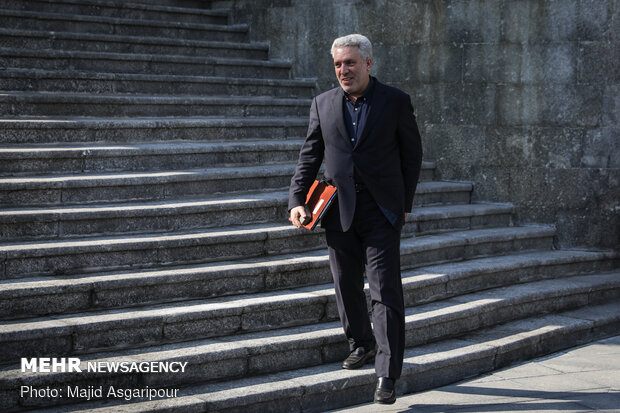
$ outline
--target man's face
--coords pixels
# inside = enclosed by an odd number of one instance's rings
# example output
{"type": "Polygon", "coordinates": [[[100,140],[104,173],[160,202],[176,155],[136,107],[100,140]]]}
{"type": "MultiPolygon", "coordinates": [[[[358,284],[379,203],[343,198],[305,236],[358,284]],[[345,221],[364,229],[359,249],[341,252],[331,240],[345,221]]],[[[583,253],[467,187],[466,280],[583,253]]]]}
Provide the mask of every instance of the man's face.
{"type": "Polygon", "coordinates": [[[373,61],[369,58],[364,62],[360,54],[358,46],[346,46],[344,47],[338,47],[334,49],[334,62],[335,72],[339,82],[344,91],[356,98],[360,97],[363,93],[368,85],[369,81],[369,73],[373,61]]]}

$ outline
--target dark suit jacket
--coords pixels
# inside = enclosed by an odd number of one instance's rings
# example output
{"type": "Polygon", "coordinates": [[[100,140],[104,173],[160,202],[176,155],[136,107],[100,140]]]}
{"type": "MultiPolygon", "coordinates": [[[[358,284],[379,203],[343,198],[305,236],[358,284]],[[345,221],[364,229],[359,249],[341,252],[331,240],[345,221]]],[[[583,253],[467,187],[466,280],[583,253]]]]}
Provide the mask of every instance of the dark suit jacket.
{"type": "Polygon", "coordinates": [[[370,101],[370,111],[361,137],[353,147],[348,136],[343,113],[343,90],[338,87],[323,93],[314,98],[311,106],[308,131],[289,190],[289,209],[303,205],[309,188],[317,175],[323,159],[325,163],[324,177],[338,188],[338,200],[322,219],[322,227],[332,230],[347,231],[351,226],[355,210],[356,196],[354,174],[354,168],[378,204],[398,216],[397,228],[403,227],[404,213],[411,211],[422,162],[422,149],[421,140],[409,95],[400,90],[383,84],[375,79],[374,91],[370,101]]]}

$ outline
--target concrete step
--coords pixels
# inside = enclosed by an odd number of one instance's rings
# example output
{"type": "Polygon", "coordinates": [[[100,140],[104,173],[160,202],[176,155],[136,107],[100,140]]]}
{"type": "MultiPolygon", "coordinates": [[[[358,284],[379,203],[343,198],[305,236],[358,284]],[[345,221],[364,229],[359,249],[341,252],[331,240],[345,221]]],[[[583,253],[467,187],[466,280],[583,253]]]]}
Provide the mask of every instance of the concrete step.
{"type": "MultiPolygon", "coordinates": [[[[236,294],[243,291],[268,291],[302,285],[307,285],[330,281],[327,259],[324,250],[309,253],[309,259],[300,258],[299,254],[288,257],[272,256],[234,263],[221,263],[167,269],[159,271],[122,272],[107,274],[88,274],[67,278],[23,279],[3,282],[0,286],[1,318],[7,319],[32,315],[43,315],[70,310],[75,311],[140,304],[155,302],[236,294]],[[264,271],[256,271],[260,267],[267,271],[271,280],[265,280],[266,286],[258,287],[256,276],[265,277],[264,271]],[[41,306],[42,298],[46,304],[41,306]]],[[[489,224],[482,220],[482,210],[474,206],[468,209],[472,220],[478,219],[483,222],[477,226],[463,226],[463,211],[454,207],[453,212],[460,217],[455,219],[445,218],[442,227],[448,227],[453,220],[457,221],[454,230],[489,228],[489,224]]],[[[426,218],[435,215],[437,207],[419,208],[405,227],[413,228],[426,218]]],[[[487,207],[488,222],[495,224],[499,219],[493,213],[506,216],[507,212],[501,204],[496,212],[487,207]]],[[[270,199],[263,199],[266,204],[270,199]]],[[[124,221],[131,222],[131,218],[124,221]]]]}
{"type": "MultiPolygon", "coordinates": [[[[136,144],[112,144],[38,145],[18,145],[0,146],[0,176],[21,176],[59,173],[76,174],[107,171],[151,171],[222,166],[241,166],[264,165],[270,162],[296,162],[303,140],[299,139],[287,140],[250,140],[219,142],[187,142],[179,141],[136,144]]],[[[423,162],[420,181],[429,181],[433,179],[435,165],[431,162],[423,162]]]]}
{"type": "Polygon", "coordinates": [[[0,178],[0,198],[4,207],[23,207],[29,205],[51,206],[56,205],[71,205],[89,203],[149,201],[208,196],[219,193],[264,189],[284,188],[289,182],[294,169],[293,164],[270,164],[272,165],[231,168],[226,167],[188,170],[104,173],[93,174],[32,176],[5,178],[0,178]]]}
{"type": "Polygon", "coordinates": [[[111,95],[76,93],[3,92],[0,96],[0,116],[99,116],[120,117],[143,116],[184,116],[188,117],[209,116],[256,117],[267,116],[300,117],[308,114],[311,103],[311,99],[259,97],[244,96],[240,97],[212,96],[187,96],[111,95]]]}
{"type": "MultiPolygon", "coordinates": [[[[17,241],[63,239],[107,235],[153,233],[198,230],[223,226],[282,221],[287,215],[287,192],[275,191],[270,193],[253,192],[211,197],[198,200],[172,200],[163,202],[127,204],[114,204],[53,208],[47,207],[32,209],[5,209],[0,212],[0,230],[5,240],[17,241]]],[[[416,208],[403,228],[403,235],[438,233],[457,229],[486,228],[508,226],[512,223],[512,204],[456,204],[452,205],[416,208]]]]}
{"type": "MultiPolygon", "coordinates": [[[[397,394],[416,392],[444,385],[502,368],[518,362],[542,356],[599,339],[616,335],[620,332],[620,308],[617,303],[591,306],[553,314],[519,320],[488,328],[459,337],[406,350],[403,373],[397,384],[397,394]]],[[[128,405],[122,400],[98,401],[63,407],[64,412],[89,412],[94,413],[116,411],[147,412],[159,412],[164,408],[169,412],[207,411],[212,412],[288,412],[293,411],[316,412],[372,401],[376,379],[372,365],[358,370],[342,370],[339,361],[334,363],[231,381],[180,388],[175,397],[164,400],[138,401],[128,405]]],[[[126,387],[117,380],[109,380],[103,385],[106,392],[111,385],[117,388],[131,388],[131,384],[126,387]]],[[[23,404],[32,406],[37,400],[21,400],[23,404]]],[[[156,388],[166,388],[166,383],[158,384],[156,388]]],[[[41,412],[58,411],[52,408],[41,412]]],[[[136,388],[145,388],[141,382],[136,388]]]]}
{"type": "Polygon", "coordinates": [[[85,92],[99,94],[187,95],[211,96],[215,95],[228,96],[267,96],[283,98],[311,98],[315,91],[315,79],[302,80],[221,77],[153,75],[145,74],[102,73],[67,71],[52,71],[21,69],[7,69],[0,72],[0,89],[6,91],[69,92],[85,92]]]}
{"type": "Polygon", "coordinates": [[[132,36],[113,34],[83,33],[57,31],[27,30],[0,28],[0,47],[17,48],[31,50],[65,50],[137,54],[172,55],[237,58],[267,60],[269,53],[269,44],[265,42],[238,42],[191,40],[173,37],[132,36]]]}
{"type": "MultiPolygon", "coordinates": [[[[290,225],[256,224],[178,233],[89,238],[73,240],[9,243],[0,244],[1,267],[0,280],[27,278],[39,276],[68,276],[82,273],[158,267],[164,265],[181,265],[206,263],[290,253],[296,253],[325,247],[323,232],[297,229],[290,225]]],[[[413,239],[404,239],[401,243],[401,264],[405,267],[459,260],[465,257],[490,256],[511,251],[520,251],[551,248],[554,228],[546,226],[529,226],[525,227],[487,228],[424,236],[413,239]]]]}
{"type": "Polygon", "coordinates": [[[86,71],[99,73],[103,72],[112,73],[129,73],[202,76],[271,78],[290,79],[291,62],[284,60],[269,60],[171,55],[99,52],[58,50],[48,49],[35,50],[14,48],[0,48],[0,68],[24,68],[28,69],[86,71]]]}
{"type": "MultiPolygon", "coordinates": [[[[4,320],[74,312],[94,311],[103,309],[217,297],[246,293],[261,293],[332,282],[326,250],[316,250],[301,256],[297,254],[165,269],[78,275],[70,278],[37,278],[6,281],[0,284],[0,308],[4,320]]],[[[605,271],[618,268],[619,258],[617,254],[591,251],[542,251],[437,265],[405,271],[403,277],[408,302],[421,304],[479,290],[543,279],[605,271]]],[[[422,261],[418,265],[429,263],[422,261]]]]}
{"type": "Polygon", "coordinates": [[[0,17],[4,28],[24,30],[31,30],[34,26],[38,30],[49,31],[128,35],[133,36],[173,37],[194,40],[239,41],[248,41],[248,26],[244,24],[210,24],[165,20],[151,20],[139,18],[109,17],[93,15],[84,15],[69,13],[52,13],[41,11],[36,11],[0,9],[0,17]]]}
{"type": "Polygon", "coordinates": [[[59,173],[74,174],[108,171],[151,171],[223,166],[242,166],[263,165],[273,162],[296,162],[303,140],[289,140],[252,140],[221,142],[163,142],[135,144],[61,145],[16,145],[0,147],[0,176],[30,175],[59,173]]]}
{"type": "MultiPolygon", "coordinates": [[[[527,341],[527,345],[538,344],[530,338],[550,331],[548,321],[565,319],[569,313],[578,317],[581,328],[598,329],[607,333],[620,329],[620,305],[614,299],[620,296],[620,272],[614,272],[547,280],[464,295],[443,302],[410,308],[406,312],[407,350],[402,381],[406,381],[411,369],[410,357],[425,347],[419,347],[434,342],[435,349],[444,347],[454,337],[461,337],[453,350],[466,350],[463,341],[470,341],[471,337],[488,338],[494,330],[511,333],[507,338],[515,335],[514,324],[532,328],[522,330],[518,341],[527,341]],[[426,331],[437,332],[436,336],[427,335],[426,331]],[[539,314],[558,313],[544,317],[539,314]]],[[[238,334],[225,338],[158,347],[80,357],[84,370],[88,361],[185,361],[189,367],[185,373],[172,375],[142,374],[125,374],[123,384],[127,386],[175,387],[194,382],[218,381],[205,387],[211,390],[225,388],[238,396],[244,382],[261,381],[271,376],[249,377],[276,372],[275,376],[304,374],[309,367],[333,374],[337,371],[344,377],[375,374],[370,366],[354,372],[343,372],[339,362],[349,353],[339,323],[335,322],[249,334],[238,334]],[[240,381],[224,382],[241,375],[247,378],[240,381]]],[[[14,390],[25,381],[49,387],[76,385],[85,379],[83,374],[25,374],[11,366],[0,371],[0,387],[6,392],[12,389],[12,404],[6,408],[15,407],[18,392],[14,390]]],[[[501,355],[487,345],[485,351],[496,355],[498,364],[513,362],[531,354],[538,346],[525,350],[509,344],[501,355]]],[[[109,385],[121,378],[104,374],[90,373],[87,379],[90,385],[109,385]]],[[[558,342],[575,332],[573,328],[561,335],[553,334],[553,339],[558,342]]],[[[19,402],[36,407],[37,400],[24,398],[19,402]]],[[[181,390],[186,394],[195,392],[197,386],[181,390]]],[[[247,316],[254,309],[248,308],[247,316]]],[[[338,388],[351,388],[345,385],[338,388]]]]}
{"type": "MultiPolygon", "coordinates": [[[[28,206],[42,206],[88,204],[117,202],[157,201],[183,198],[199,198],[220,193],[254,190],[272,190],[288,186],[295,167],[292,163],[280,164],[275,164],[230,168],[226,167],[185,170],[135,172],[95,173],[68,175],[21,176],[0,178],[0,206],[7,208],[22,208],[28,206]]],[[[422,182],[418,188],[414,202],[418,204],[461,203],[469,203],[472,183],[430,182],[422,182]]]]}
{"type": "Polygon", "coordinates": [[[27,144],[73,143],[133,143],[158,141],[169,142],[189,140],[194,141],[226,141],[242,139],[283,139],[305,136],[308,125],[307,116],[303,118],[286,117],[240,118],[227,117],[221,118],[133,118],[129,119],[107,118],[39,117],[12,119],[0,119],[0,144],[22,145],[27,144]]]}
{"type": "MultiPolygon", "coordinates": [[[[8,9],[30,11],[44,11],[50,13],[58,13],[82,15],[94,15],[104,17],[147,20],[180,21],[190,23],[227,24],[229,11],[224,9],[207,9],[165,6],[152,4],[145,2],[129,2],[90,0],[3,0],[2,9],[8,9]]],[[[174,3],[179,4],[178,0],[174,3]]]]}

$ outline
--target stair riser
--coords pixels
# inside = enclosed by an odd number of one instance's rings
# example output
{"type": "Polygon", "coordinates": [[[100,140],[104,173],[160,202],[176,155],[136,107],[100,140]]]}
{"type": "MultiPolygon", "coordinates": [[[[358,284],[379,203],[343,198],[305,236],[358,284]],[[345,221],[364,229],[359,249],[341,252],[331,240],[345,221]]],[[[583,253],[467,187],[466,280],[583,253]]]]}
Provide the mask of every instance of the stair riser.
{"type": "Polygon", "coordinates": [[[186,12],[154,10],[146,8],[131,8],[114,6],[110,7],[105,4],[94,5],[43,1],[33,0],[4,0],[1,6],[5,9],[22,10],[28,11],[41,10],[50,13],[76,14],[139,20],[159,20],[167,22],[172,21],[180,21],[188,23],[209,24],[228,24],[228,16],[226,15],[196,13],[186,12]]]}
{"type": "Polygon", "coordinates": [[[26,56],[2,55],[0,59],[0,67],[25,68],[51,70],[67,70],[86,71],[100,73],[158,74],[169,75],[221,76],[228,77],[265,78],[288,79],[290,75],[290,67],[282,66],[254,65],[234,63],[214,63],[210,61],[196,61],[170,62],[139,58],[131,60],[127,59],[122,60],[114,57],[101,55],[96,58],[75,56],[71,57],[58,56],[46,58],[26,56]]]}
{"type": "Polygon", "coordinates": [[[261,85],[226,82],[219,83],[167,81],[131,80],[105,80],[49,78],[40,77],[34,78],[30,77],[24,78],[3,78],[0,71],[0,89],[4,90],[19,91],[75,92],[85,93],[106,94],[118,93],[125,94],[185,95],[202,96],[216,95],[231,96],[268,96],[286,98],[302,98],[307,99],[313,96],[314,88],[309,86],[265,85],[261,85]]]}
{"type": "Polygon", "coordinates": [[[140,24],[140,20],[127,24],[119,24],[112,22],[106,22],[71,20],[62,17],[50,19],[46,18],[40,19],[27,16],[2,16],[3,27],[24,30],[30,30],[34,29],[46,31],[107,34],[171,38],[182,38],[191,40],[214,41],[224,41],[243,42],[248,41],[247,31],[228,30],[224,29],[220,30],[213,28],[186,28],[170,26],[163,27],[140,24]]]}
{"type": "Polygon", "coordinates": [[[472,245],[459,245],[443,250],[420,251],[405,255],[401,254],[401,266],[404,268],[411,268],[423,265],[428,265],[432,263],[437,263],[457,261],[467,258],[480,257],[487,257],[504,254],[508,252],[516,253],[520,251],[547,250],[553,248],[553,242],[552,237],[544,237],[540,238],[505,240],[495,240],[472,245]]]}
{"type": "MultiPolygon", "coordinates": [[[[223,354],[214,354],[210,357],[199,356],[182,358],[189,363],[186,373],[171,375],[124,375],[123,378],[136,388],[138,384],[154,387],[187,385],[198,380],[205,382],[204,372],[209,371],[208,380],[220,380],[244,376],[281,371],[341,361],[348,354],[347,344],[340,334],[329,336],[325,339],[318,339],[307,341],[302,345],[279,344],[257,351],[222,351],[223,354]],[[219,369],[213,369],[216,364],[219,369]]],[[[479,322],[476,314],[483,314],[496,310],[497,306],[489,305],[478,309],[477,313],[465,314],[449,323],[435,322],[431,321],[422,323],[411,321],[406,322],[407,339],[406,347],[419,346],[440,339],[444,340],[475,331],[482,328],[537,315],[542,313],[566,311],[586,305],[593,305],[608,302],[612,299],[620,297],[620,288],[616,285],[612,293],[603,293],[605,286],[599,286],[591,293],[584,292],[565,297],[550,299],[552,297],[539,297],[535,300],[522,304],[517,301],[503,303],[503,317],[496,317],[493,321],[479,322]],[[430,339],[419,332],[428,328],[439,333],[437,337],[430,339]],[[509,313],[512,308],[521,310],[514,314],[509,313]]],[[[61,387],[68,384],[84,386],[89,385],[110,385],[110,375],[89,378],[85,381],[83,375],[66,375],[61,387]]],[[[497,366],[509,364],[521,359],[523,352],[512,350],[504,352],[495,362],[497,366]]],[[[45,384],[54,387],[58,385],[53,376],[47,379],[45,384]]],[[[530,356],[540,345],[535,345],[526,352],[530,356]]],[[[31,399],[24,404],[41,403],[41,399],[35,400],[31,399]]],[[[2,383],[4,388],[17,385],[15,383],[2,383]]],[[[612,326],[605,326],[602,331],[613,330],[612,326]]],[[[553,342],[559,342],[558,337],[553,342]]]]}
{"type": "MultiPolygon", "coordinates": [[[[196,198],[226,192],[269,189],[288,187],[293,169],[273,175],[232,177],[228,178],[222,176],[196,177],[186,181],[172,178],[167,182],[143,179],[120,179],[115,182],[93,182],[91,186],[79,186],[81,182],[75,182],[65,185],[50,185],[46,187],[42,184],[37,186],[5,185],[0,186],[1,207],[22,207],[26,206],[91,204],[106,202],[127,202],[178,199],[191,197],[196,198]]],[[[414,198],[414,205],[429,205],[437,203],[438,199],[443,200],[445,204],[455,204],[467,202],[471,193],[467,191],[436,193],[429,194],[421,192],[414,198]]]]}
{"type": "Polygon", "coordinates": [[[275,149],[268,151],[243,151],[191,153],[166,153],[149,155],[137,153],[105,156],[98,156],[91,153],[83,154],[69,154],[65,157],[29,158],[3,158],[0,154],[0,174],[7,175],[15,174],[26,175],[58,173],[66,174],[99,172],[140,171],[165,171],[224,166],[244,166],[263,165],[274,162],[295,162],[299,155],[299,148],[293,148],[289,150],[275,149]]]}
{"type": "Polygon", "coordinates": [[[308,114],[309,106],[305,104],[261,104],[251,105],[181,101],[167,103],[151,100],[152,103],[134,103],[122,100],[107,103],[91,100],[80,103],[73,103],[69,101],[25,102],[0,102],[0,116],[94,116],[117,117],[142,116],[184,116],[227,116],[236,117],[285,116],[300,117],[308,114]]]}
{"type": "Polygon", "coordinates": [[[320,233],[312,233],[305,236],[289,237],[278,239],[267,239],[265,234],[250,236],[239,235],[231,238],[193,239],[144,245],[143,247],[117,246],[110,248],[92,247],[81,250],[70,248],[63,251],[47,251],[52,255],[38,256],[26,253],[15,255],[2,264],[3,279],[11,279],[35,276],[73,274],[82,272],[147,267],[170,264],[183,265],[194,263],[203,263],[257,257],[267,254],[284,253],[308,249],[316,249],[324,246],[324,235],[320,233]]]}
{"type": "Polygon", "coordinates": [[[288,215],[286,204],[278,204],[253,206],[250,210],[243,207],[225,209],[205,208],[201,210],[197,208],[188,209],[188,211],[171,211],[164,213],[155,211],[155,215],[137,214],[126,215],[112,214],[106,218],[73,218],[50,220],[25,220],[18,223],[12,223],[10,218],[0,222],[0,229],[4,236],[14,240],[23,239],[61,239],[65,238],[101,235],[152,233],[158,233],[212,228],[229,225],[237,225],[279,221],[288,215]]]}
{"type": "Polygon", "coordinates": [[[87,38],[79,39],[38,36],[0,34],[0,47],[15,48],[34,50],[66,50],[98,52],[140,54],[197,56],[204,57],[218,57],[265,60],[268,58],[268,47],[244,47],[241,43],[235,47],[200,46],[189,44],[166,44],[162,42],[146,42],[105,39],[99,40],[87,38]]]}
{"type": "Polygon", "coordinates": [[[203,126],[197,125],[191,126],[159,124],[155,120],[151,126],[125,126],[113,127],[109,125],[99,125],[95,123],[90,127],[66,127],[59,123],[51,123],[39,128],[35,125],[28,127],[12,127],[8,126],[0,130],[0,144],[34,144],[54,142],[59,143],[84,142],[129,143],[176,140],[203,141],[245,139],[282,139],[305,136],[307,125],[299,126],[288,126],[266,125],[245,126],[241,123],[232,122],[218,126],[203,126]]]}
{"type": "MultiPolygon", "coordinates": [[[[225,226],[280,221],[288,215],[286,201],[281,202],[265,203],[250,206],[246,204],[231,206],[227,208],[200,207],[176,208],[165,211],[157,210],[149,212],[142,211],[122,213],[109,213],[103,216],[94,214],[89,215],[43,216],[32,215],[24,217],[0,217],[0,231],[7,239],[18,240],[57,239],[88,236],[170,232],[194,230],[225,226]]],[[[431,226],[426,222],[408,222],[403,229],[403,236],[431,234],[457,230],[504,227],[511,223],[511,214],[490,214],[465,218],[445,218],[433,221],[431,226]]]]}
{"type": "MultiPolygon", "coordinates": [[[[150,243],[111,245],[104,249],[99,245],[85,246],[80,248],[68,247],[57,249],[6,252],[7,257],[2,264],[2,279],[13,279],[37,276],[67,275],[108,270],[150,267],[161,265],[182,265],[248,258],[258,256],[324,248],[324,234],[321,232],[292,236],[300,233],[292,228],[286,228],[278,235],[274,233],[268,235],[259,233],[250,236],[242,234],[226,237],[191,238],[184,240],[175,240],[150,243]]],[[[401,257],[402,266],[407,268],[457,260],[488,255],[491,248],[495,253],[550,248],[552,237],[539,237],[510,241],[500,241],[502,237],[493,243],[487,241],[473,242],[467,246],[443,245],[416,249],[403,250],[401,257]],[[461,255],[455,255],[454,250],[461,251],[461,255]]]]}
{"type": "MultiPolygon", "coordinates": [[[[182,153],[165,153],[148,155],[140,153],[129,154],[118,154],[106,156],[94,154],[87,149],[81,153],[73,153],[38,158],[0,155],[0,175],[8,176],[17,175],[24,176],[46,174],[73,174],[98,172],[143,171],[161,171],[193,169],[222,166],[244,166],[263,165],[273,162],[296,162],[299,155],[299,147],[288,149],[271,149],[264,151],[247,151],[239,150],[226,152],[182,153]]],[[[433,169],[422,169],[419,181],[431,181],[433,177],[433,169]]],[[[434,225],[430,222],[421,225],[426,227],[434,225]]]]}
{"type": "Polygon", "coordinates": [[[103,181],[90,187],[26,188],[21,189],[4,187],[0,189],[0,197],[5,206],[17,207],[29,205],[70,205],[90,203],[132,201],[149,201],[188,198],[197,198],[218,193],[240,191],[282,188],[289,185],[292,172],[287,171],[280,175],[266,176],[244,176],[236,178],[223,178],[214,176],[185,181],[156,182],[138,179],[131,182],[107,183],[103,181]]]}
{"type": "Polygon", "coordinates": [[[512,222],[512,218],[510,213],[475,216],[453,217],[449,219],[441,218],[430,220],[421,220],[414,223],[409,223],[402,228],[402,235],[407,236],[413,234],[421,235],[443,233],[456,230],[479,228],[487,228],[511,226],[512,222]]]}
{"type": "MultiPolygon", "coordinates": [[[[118,283],[95,282],[63,289],[63,293],[55,293],[51,290],[28,296],[10,297],[3,298],[0,309],[4,319],[9,319],[84,311],[161,302],[179,299],[199,299],[245,293],[258,293],[305,286],[330,283],[332,279],[326,257],[325,260],[314,265],[302,268],[289,267],[273,268],[258,268],[216,273],[205,271],[183,276],[170,276],[155,280],[147,284],[143,281],[123,282],[120,288],[118,283]]],[[[602,261],[587,261],[565,264],[551,264],[537,267],[525,266],[517,270],[489,273],[478,273],[456,278],[429,283],[410,282],[405,279],[404,292],[406,305],[418,305],[452,297],[462,294],[513,284],[613,270],[620,262],[610,259],[602,261]]],[[[331,302],[332,314],[334,309],[331,302]]]]}

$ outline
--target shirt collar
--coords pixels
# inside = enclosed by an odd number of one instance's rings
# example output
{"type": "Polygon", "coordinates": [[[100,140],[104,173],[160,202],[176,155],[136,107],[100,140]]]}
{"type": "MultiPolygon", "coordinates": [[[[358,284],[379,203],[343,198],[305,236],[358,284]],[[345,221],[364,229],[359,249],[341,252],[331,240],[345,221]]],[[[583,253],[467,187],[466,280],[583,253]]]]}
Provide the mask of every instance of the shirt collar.
{"type": "MultiPolygon", "coordinates": [[[[366,102],[370,101],[371,96],[374,89],[374,79],[371,75],[369,78],[369,83],[367,87],[361,97],[357,99],[361,101],[362,102],[366,102]]],[[[347,92],[343,90],[343,95],[345,99],[350,101],[349,96],[347,92]]]]}

